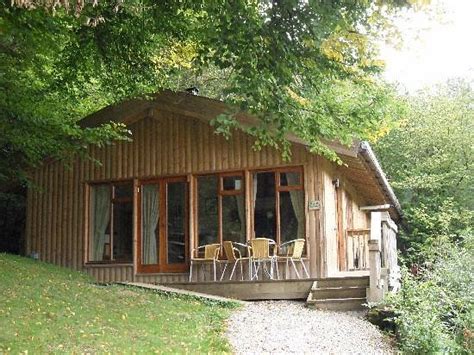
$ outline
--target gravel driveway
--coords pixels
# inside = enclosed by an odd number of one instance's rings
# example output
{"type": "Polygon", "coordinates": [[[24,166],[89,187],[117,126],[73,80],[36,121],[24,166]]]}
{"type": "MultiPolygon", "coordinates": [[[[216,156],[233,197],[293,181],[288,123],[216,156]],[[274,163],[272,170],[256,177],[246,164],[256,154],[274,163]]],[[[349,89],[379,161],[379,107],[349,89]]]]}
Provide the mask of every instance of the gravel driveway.
{"type": "Polygon", "coordinates": [[[304,302],[284,301],[266,301],[264,302],[250,302],[232,315],[228,322],[227,335],[235,353],[239,354],[270,353],[347,353],[356,354],[395,353],[394,349],[383,334],[373,325],[363,318],[364,312],[337,312],[313,310],[306,308],[304,302]]]}

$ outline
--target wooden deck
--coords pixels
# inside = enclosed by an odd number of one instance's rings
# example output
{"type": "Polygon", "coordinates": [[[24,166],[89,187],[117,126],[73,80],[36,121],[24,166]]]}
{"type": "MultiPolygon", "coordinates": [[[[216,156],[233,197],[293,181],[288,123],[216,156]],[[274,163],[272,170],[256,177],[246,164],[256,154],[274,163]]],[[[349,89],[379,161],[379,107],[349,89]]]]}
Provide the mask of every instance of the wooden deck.
{"type": "Polygon", "coordinates": [[[328,285],[346,284],[351,282],[368,281],[368,277],[340,277],[338,278],[328,278],[320,279],[316,278],[302,279],[280,280],[248,281],[234,281],[212,282],[213,281],[199,282],[175,283],[163,284],[164,286],[196,292],[241,300],[291,300],[302,299],[306,300],[315,281],[328,285]]]}

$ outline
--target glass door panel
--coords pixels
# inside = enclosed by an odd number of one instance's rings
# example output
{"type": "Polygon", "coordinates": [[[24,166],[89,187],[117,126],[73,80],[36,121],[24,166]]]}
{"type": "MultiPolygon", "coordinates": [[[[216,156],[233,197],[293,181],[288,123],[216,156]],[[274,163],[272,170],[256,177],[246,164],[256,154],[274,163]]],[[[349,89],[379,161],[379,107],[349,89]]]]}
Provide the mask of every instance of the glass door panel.
{"type": "Polygon", "coordinates": [[[187,203],[188,195],[186,178],[163,178],[143,183],[140,190],[139,243],[138,272],[179,272],[186,271],[188,262],[187,249],[189,244],[187,231],[188,225],[188,210],[187,203]]]}
{"type": "Polygon", "coordinates": [[[275,172],[259,172],[254,174],[253,179],[254,227],[255,237],[263,237],[276,240],[276,214],[275,207],[276,195],[275,172]]]}
{"type": "Polygon", "coordinates": [[[218,243],[219,227],[219,217],[218,208],[219,204],[218,199],[218,176],[214,175],[206,175],[197,177],[197,188],[198,192],[197,196],[198,214],[198,242],[200,247],[207,244],[218,243]]]}
{"type": "Polygon", "coordinates": [[[281,243],[296,239],[305,239],[305,229],[304,222],[305,224],[304,212],[305,214],[304,205],[304,190],[292,190],[290,191],[281,191],[280,194],[279,204],[280,210],[280,233],[281,243]]]}
{"type": "Polygon", "coordinates": [[[222,230],[223,240],[226,240],[246,244],[245,206],[244,201],[244,196],[241,194],[237,195],[222,195],[222,230]]]}
{"type": "Polygon", "coordinates": [[[167,238],[167,264],[186,264],[186,258],[186,194],[187,182],[169,182],[167,185],[167,228],[166,232],[167,238]]]}

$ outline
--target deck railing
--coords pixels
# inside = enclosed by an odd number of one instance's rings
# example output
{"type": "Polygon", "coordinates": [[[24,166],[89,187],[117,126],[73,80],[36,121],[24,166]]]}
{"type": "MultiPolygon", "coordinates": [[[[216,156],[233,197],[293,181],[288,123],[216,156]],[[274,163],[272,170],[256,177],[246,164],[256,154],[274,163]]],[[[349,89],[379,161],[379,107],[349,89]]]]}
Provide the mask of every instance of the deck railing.
{"type": "Polygon", "coordinates": [[[370,233],[370,229],[349,229],[346,231],[347,259],[347,270],[351,271],[356,270],[367,270],[369,267],[369,261],[368,242],[370,233]]]}
{"type": "Polygon", "coordinates": [[[398,290],[400,286],[400,269],[398,265],[397,243],[396,236],[399,229],[387,213],[381,215],[381,225],[382,229],[381,236],[381,267],[386,270],[387,276],[388,290],[398,290]]]}
{"type": "Polygon", "coordinates": [[[382,300],[385,293],[389,291],[396,292],[400,287],[400,269],[397,262],[397,257],[396,234],[398,231],[396,224],[392,221],[388,212],[371,212],[371,227],[369,244],[370,286],[368,290],[367,298],[369,302],[378,302],[382,300]]]}

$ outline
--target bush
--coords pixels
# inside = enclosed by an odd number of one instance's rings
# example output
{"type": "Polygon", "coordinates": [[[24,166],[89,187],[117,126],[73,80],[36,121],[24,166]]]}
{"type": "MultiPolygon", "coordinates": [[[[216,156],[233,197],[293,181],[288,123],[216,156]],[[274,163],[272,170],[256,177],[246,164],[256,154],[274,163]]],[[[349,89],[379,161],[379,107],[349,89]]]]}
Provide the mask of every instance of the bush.
{"type": "Polygon", "coordinates": [[[407,206],[404,210],[404,217],[405,229],[400,232],[400,242],[404,257],[403,261],[408,265],[436,259],[438,253],[444,250],[443,245],[447,243],[459,242],[462,238],[462,235],[467,235],[472,234],[472,226],[474,222],[474,212],[466,206],[461,206],[454,201],[453,198],[447,198],[437,203],[430,200],[430,204],[420,203],[415,206],[407,206]]]}
{"type": "Polygon", "coordinates": [[[457,244],[446,243],[441,247],[437,247],[436,253],[431,253],[437,257],[419,269],[419,274],[415,276],[405,268],[403,272],[403,286],[400,292],[388,298],[386,306],[390,306],[396,316],[395,320],[400,349],[410,353],[431,353],[435,352],[456,353],[472,353],[473,349],[474,321],[474,262],[474,237],[470,234],[457,244]]]}

